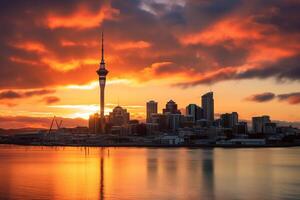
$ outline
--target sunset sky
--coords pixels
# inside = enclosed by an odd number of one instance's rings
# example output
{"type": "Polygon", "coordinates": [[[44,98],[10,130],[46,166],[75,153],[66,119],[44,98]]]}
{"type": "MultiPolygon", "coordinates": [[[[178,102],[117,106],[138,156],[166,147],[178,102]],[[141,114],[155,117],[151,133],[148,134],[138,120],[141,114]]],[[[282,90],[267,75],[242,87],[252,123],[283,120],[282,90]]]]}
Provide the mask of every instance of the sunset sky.
{"type": "Polygon", "coordinates": [[[201,104],[200,96],[209,91],[214,91],[216,114],[238,111],[240,119],[250,120],[252,116],[266,114],[270,115],[271,119],[292,122],[300,122],[300,0],[294,0],[134,0],[114,0],[108,1],[94,0],[84,1],[76,0],[44,1],[22,0],[11,1],[3,0],[0,4],[0,52],[0,127],[5,128],[36,127],[49,127],[51,118],[55,115],[64,118],[65,126],[87,125],[85,120],[90,114],[99,111],[99,89],[96,71],[99,66],[101,51],[101,31],[104,31],[105,55],[106,66],[109,71],[106,89],[106,114],[118,104],[128,109],[133,119],[145,119],[145,102],[152,99],[158,101],[160,111],[168,100],[172,99],[183,109],[190,103],[201,104]]]}

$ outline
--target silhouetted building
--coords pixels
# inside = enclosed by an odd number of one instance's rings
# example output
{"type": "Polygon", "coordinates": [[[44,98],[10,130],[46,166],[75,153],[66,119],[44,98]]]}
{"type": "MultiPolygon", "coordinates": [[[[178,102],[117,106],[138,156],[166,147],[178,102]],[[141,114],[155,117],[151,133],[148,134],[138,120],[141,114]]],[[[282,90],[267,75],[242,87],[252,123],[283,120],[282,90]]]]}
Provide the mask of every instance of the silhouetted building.
{"type": "Polygon", "coordinates": [[[265,134],[276,134],[277,125],[276,123],[268,122],[264,124],[264,126],[263,130],[265,134]]]}
{"type": "Polygon", "coordinates": [[[162,131],[167,129],[168,128],[167,123],[168,125],[167,120],[167,116],[163,114],[152,114],[151,121],[152,124],[157,124],[158,126],[158,130],[162,131]]]}
{"type": "Polygon", "coordinates": [[[105,131],[105,124],[104,111],[105,89],[106,81],[106,77],[109,71],[105,69],[104,52],[104,46],[103,31],[102,34],[102,55],[99,70],[98,68],[97,73],[99,77],[100,95],[100,121],[101,133],[103,134],[105,131]]]}
{"type": "Polygon", "coordinates": [[[100,118],[98,113],[96,113],[89,116],[89,127],[90,133],[96,134],[94,133],[99,133],[100,129],[100,118]]]}
{"type": "Polygon", "coordinates": [[[167,101],[166,107],[167,108],[163,109],[163,114],[167,113],[174,114],[181,114],[180,110],[178,110],[178,107],[176,103],[172,100],[171,99],[168,103],[167,101]]]}
{"type": "Polygon", "coordinates": [[[233,128],[238,122],[238,116],[237,112],[231,112],[233,113],[229,113],[221,114],[220,119],[220,123],[223,128],[233,128]]]}
{"type": "Polygon", "coordinates": [[[264,127],[265,123],[267,123],[271,122],[270,117],[268,116],[260,116],[258,117],[252,117],[252,128],[254,133],[264,133],[264,127]]]}
{"type": "Polygon", "coordinates": [[[152,100],[146,103],[146,109],[147,115],[146,122],[149,123],[151,122],[151,115],[153,114],[157,114],[157,102],[156,102],[152,100]]]}
{"type": "Polygon", "coordinates": [[[182,115],[180,114],[166,114],[167,118],[168,128],[174,132],[175,132],[179,129],[177,128],[180,128],[181,120],[182,115]]]}
{"type": "Polygon", "coordinates": [[[248,134],[248,129],[247,122],[237,122],[239,123],[235,124],[233,133],[234,132],[236,134],[244,135],[248,134]]]}
{"type": "Polygon", "coordinates": [[[113,111],[109,113],[109,122],[114,126],[120,126],[128,124],[130,118],[130,114],[128,113],[126,109],[121,108],[123,107],[117,106],[113,109],[113,111]]]}
{"type": "Polygon", "coordinates": [[[207,121],[212,122],[214,121],[214,105],[213,92],[209,92],[205,94],[202,97],[202,103],[203,115],[204,119],[207,119],[207,121]]]}
{"type": "Polygon", "coordinates": [[[130,120],[128,123],[128,134],[131,135],[137,135],[139,130],[139,121],[137,120],[130,120]]]}
{"type": "Polygon", "coordinates": [[[195,104],[189,104],[186,108],[186,115],[192,116],[193,117],[193,121],[196,122],[198,120],[202,119],[203,117],[203,112],[202,108],[198,106],[195,104]]]}
{"type": "Polygon", "coordinates": [[[187,116],[181,116],[181,120],[180,124],[181,122],[181,127],[193,127],[195,125],[194,116],[190,115],[185,115],[187,116]]]}

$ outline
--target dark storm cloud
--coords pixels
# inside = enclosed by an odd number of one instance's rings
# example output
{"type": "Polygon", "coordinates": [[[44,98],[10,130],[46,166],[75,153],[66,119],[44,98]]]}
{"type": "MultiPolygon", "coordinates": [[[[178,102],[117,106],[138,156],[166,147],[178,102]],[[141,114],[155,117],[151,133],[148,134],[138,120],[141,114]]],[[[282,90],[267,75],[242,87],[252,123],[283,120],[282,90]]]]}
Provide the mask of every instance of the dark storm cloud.
{"type": "Polygon", "coordinates": [[[246,100],[250,101],[259,102],[267,102],[273,100],[275,98],[275,94],[270,92],[264,92],[266,93],[256,94],[255,94],[251,96],[246,98],[246,100]]]}

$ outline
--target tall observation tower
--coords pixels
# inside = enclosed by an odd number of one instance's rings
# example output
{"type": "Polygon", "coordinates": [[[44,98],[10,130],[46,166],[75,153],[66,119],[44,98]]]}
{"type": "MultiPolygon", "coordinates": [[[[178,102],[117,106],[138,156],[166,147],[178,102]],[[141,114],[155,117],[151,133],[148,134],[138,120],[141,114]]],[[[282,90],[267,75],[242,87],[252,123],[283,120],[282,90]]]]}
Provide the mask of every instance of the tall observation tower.
{"type": "Polygon", "coordinates": [[[105,131],[105,127],[104,110],[104,102],[106,78],[106,74],[107,75],[109,71],[105,69],[104,52],[104,46],[103,31],[102,33],[102,49],[101,53],[102,53],[100,65],[98,71],[97,69],[97,73],[99,77],[100,95],[100,112],[101,116],[100,120],[101,132],[99,133],[103,134],[105,131]]]}

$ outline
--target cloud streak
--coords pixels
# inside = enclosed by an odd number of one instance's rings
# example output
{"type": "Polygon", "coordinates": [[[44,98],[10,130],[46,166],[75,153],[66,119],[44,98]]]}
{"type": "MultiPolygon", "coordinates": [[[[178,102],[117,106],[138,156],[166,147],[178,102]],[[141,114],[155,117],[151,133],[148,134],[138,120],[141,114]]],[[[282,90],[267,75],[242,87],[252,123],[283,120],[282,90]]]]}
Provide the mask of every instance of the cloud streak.
{"type": "Polygon", "coordinates": [[[276,98],[281,102],[286,102],[292,105],[300,104],[300,92],[288,93],[275,95],[274,93],[270,92],[264,92],[266,93],[256,94],[252,95],[246,98],[244,98],[248,101],[259,102],[259,103],[268,102],[276,98]]]}
{"type": "Polygon", "coordinates": [[[40,96],[53,93],[55,92],[55,90],[41,89],[40,90],[36,90],[22,91],[17,91],[11,90],[1,91],[0,94],[0,100],[5,99],[14,99],[27,98],[35,96],[40,96]]]}
{"type": "Polygon", "coordinates": [[[251,96],[246,98],[246,100],[250,101],[259,102],[267,102],[273,100],[275,98],[275,94],[270,92],[264,92],[266,93],[256,94],[255,94],[251,96]]]}

